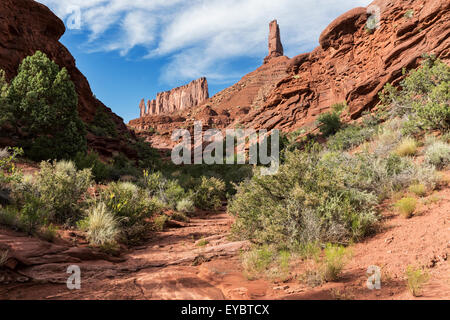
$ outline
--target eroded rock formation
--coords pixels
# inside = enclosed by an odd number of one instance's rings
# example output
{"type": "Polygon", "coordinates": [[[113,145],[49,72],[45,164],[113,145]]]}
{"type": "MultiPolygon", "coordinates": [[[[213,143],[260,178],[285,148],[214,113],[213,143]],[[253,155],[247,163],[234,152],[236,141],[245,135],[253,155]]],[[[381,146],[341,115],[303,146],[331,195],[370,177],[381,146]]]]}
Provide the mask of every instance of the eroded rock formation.
{"type": "Polygon", "coordinates": [[[332,22],[322,33],[319,40],[320,46],[309,53],[305,53],[295,57],[289,62],[288,75],[278,83],[275,89],[269,96],[266,104],[257,112],[248,115],[242,122],[246,126],[259,128],[293,130],[303,126],[313,125],[317,116],[326,111],[335,103],[346,102],[349,106],[349,116],[354,119],[378,103],[378,94],[387,82],[397,84],[403,77],[402,68],[410,69],[418,67],[424,53],[433,54],[448,63],[450,59],[450,2],[446,0],[419,0],[415,1],[403,0],[376,0],[370,5],[380,9],[381,19],[379,29],[369,29],[366,24],[370,15],[367,8],[355,8],[342,15],[332,22]]]}
{"type": "MultiPolygon", "coordinates": [[[[114,113],[95,97],[86,78],[77,68],[75,60],[66,47],[59,42],[60,37],[65,33],[65,27],[62,21],[45,6],[32,0],[0,0],[0,69],[5,70],[9,81],[16,75],[19,65],[24,58],[33,54],[38,50],[43,52],[60,66],[67,69],[78,93],[78,112],[83,121],[87,123],[93,119],[98,109],[103,110],[114,122],[119,133],[119,139],[102,138],[89,133],[87,138],[89,146],[104,155],[109,156],[116,152],[121,152],[133,157],[136,153],[128,147],[129,143],[124,138],[129,132],[122,119],[114,113]]],[[[14,139],[0,140],[0,144],[14,144],[14,139]]]]}
{"type": "MultiPolygon", "coordinates": [[[[167,112],[166,114],[154,112],[154,101],[150,101],[149,109],[151,114],[159,116],[143,117],[131,121],[129,125],[138,131],[145,131],[150,128],[155,129],[160,133],[169,135],[172,130],[182,127],[185,121],[194,119],[203,121],[205,127],[214,126],[218,128],[222,128],[232,125],[237,125],[243,117],[253,111],[261,108],[266,102],[266,98],[273,90],[278,82],[287,75],[286,70],[290,58],[283,56],[283,48],[280,37],[280,30],[276,20],[270,23],[269,42],[268,48],[269,52],[264,64],[256,70],[246,75],[238,82],[232,86],[218,93],[198,106],[193,108],[187,108],[175,116],[170,116],[167,112]]],[[[160,139],[161,135],[150,137],[155,146],[160,146],[160,142],[153,139],[160,139]]]]}
{"type": "Polygon", "coordinates": [[[283,46],[281,40],[280,29],[276,19],[274,20],[270,23],[269,28],[269,55],[265,58],[264,63],[268,63],[272,58],[282,56],[284,55],[284,51],[283,46]]]}
{"type": "Polygon", "coordinates": [[[145,103],[143,99],[140,104],[141,117],[163,114],[170,114],[175,112],[194,108],[209,98],[208,84],[206,78],[202,77],[189,83],[189,84],[164,92],[158,93],[155,100],[148,101],[146,110],[143,114],[145,107],[145,103]]]}

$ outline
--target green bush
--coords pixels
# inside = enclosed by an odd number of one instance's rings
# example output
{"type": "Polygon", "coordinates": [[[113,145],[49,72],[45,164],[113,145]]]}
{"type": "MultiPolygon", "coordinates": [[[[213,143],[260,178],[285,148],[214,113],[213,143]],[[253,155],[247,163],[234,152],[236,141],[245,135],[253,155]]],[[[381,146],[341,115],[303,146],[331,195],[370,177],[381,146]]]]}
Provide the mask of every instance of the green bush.
{"type": "Polygon", "coordinates": [[[322,134],[326,137],[335,134],[341,128],[342,124],[340,117],[341,112],[345,108],[345,104],[336,104],[332,106],[332,112],[324,113],[320,114],[317,119],[317,123],[322,134]]]}
{"type": "Polygon", "coordinates": [[[200,185],[197,188],[193,196],[194,202],[196,207],[207,210],[208,209],[217,210],[221,206],[222,202],[223,197],[224,199],[226,187],[224,182],[220,179],[212,177],[210,178],[202,177],[200,185]]]}
{"type": "Polygon", "coordinates": [[[450,165],[450,144],[440,141],[436,141],[431,144],[426,148],[425,155],[425,162],[429,164],[433,165],[439,169],[443,169],[450,165]]]}
{"type": "Polygon", "coordinates": [[[177,205],[178,202],[182,200],[182,199],[186,197],[184,189],[179,185],[177,181],[171,180],[166,183],[164,187],[164,191],[162,195],[164,202],[168,204],[168,206],[172,209],[176,209],[177,205]]]}
{"type": "Polygon", "coordinates": [[[328,139],[327,144],[328,148],[336,151],[340,150],[344,151],[349,149],[360,145],[366,141],[373,137],[376,132],[376,127],[370,127],[350,125],[339,131],[336,134],[328,139]]]}
{"type": "Polygon", "coordinates": [[[229,211],[236,216],[237,220],[233,227],[233,231],[237,236],[253,240],[258,243],[269,243],[291,247],[310,242],[323,241],[343,241],[353,238],[360,238],[369,232],[376,221],[375,206],[377,202],[376,196],[364,188],[367,180],[365,168],[372,166],[369,162],[362,167],[355,159],[348,155],[333,153],[323,153],[317,150],[310,153],[298,151],[287,153],[286,161],[280,168],[279,172],[272,176],[262,176],[257,172],[251,180],[240,185],[237,194],[230,204],[229,211]]]}
{"type": "Polygon", "coordinates": [[[74,86],[66,69],[60,69],[58,65],[50,60],[44,53],[38,51],[32,56],[25,58],[19,67],[18,74],[12,81],[7,93],[7,101],[11,105],[14,125],[21,128],[21,143],[27,156],[35,160],[60,159],[69,159],[74,157],[78,151],[86,151],[86,132],[85,127],[77,112],[78,98],[74,86]]]}
{"type": "Polygon", "coordinates": [[[94,134],[101,137],[108,137],[117,138],[118,134],[115,122],[111,118],[102,108],[98,108],[94,117],[91,123],[89,123],[89,130],[94,134]]]}
{"type": "Polygon", "coordinates": [[[380,94],[381,101],[393,117],[406,115],[408,118],[408,131],[438,129],[447,132],[450,128],[450,66],[433,57],[427,57],[420,68],[416,70],[412,70],[404,80],[400,83],[401,91],[388,83],[384,89],[380,94]]]}
{"type": "Polygon", "coordinates": [[[73,223],[79,220],[82,214],[81,210],[80,201],[85,194],[92,183],[92,175],[90,169],[85,169],[81,171],[77,171],[73,162],[67,161],[62,161],[58,162],[54,161],[53,163],[46,162],[42,162],[40,166],[40,170],[37,174],[34,189],[40,200],[49,211],[50,215],[49,221],[59,223],[73,223]]]}
{"type": "Polygon", "coordinates": [[[95,152],[91,152],[87,154],[80,152],[75,155],[74,162],[78,170],[91,169],[92,174],[95,181],[99,183],[104,181],[111,180],[111,172],[112,168],[107,164],[101,161],[99,155],[95,152]]]}
{"type": "Polygon", "coordinates": [[[23,155],[23,150],[19,148],[5,148],[0,150],[0,188],[4,187],[7,184],[13,181],[20,180],[21,176],[16,168],[15,164],[14,164],[19,156],[23,155]]]}
{"type": "Polygon", "coordinates": [[[122,241],[133,244],[141,242],[149,230],[150,224],[150,220],[154,214],[158,212],[162,207],[160,201],[154,198],[150,198],[145,190],[129,182],[114,182],[109,184],[105,190],[101,194],[101,200],[105,203],[107,208],[120,223],[123,237],[122,241]]]}

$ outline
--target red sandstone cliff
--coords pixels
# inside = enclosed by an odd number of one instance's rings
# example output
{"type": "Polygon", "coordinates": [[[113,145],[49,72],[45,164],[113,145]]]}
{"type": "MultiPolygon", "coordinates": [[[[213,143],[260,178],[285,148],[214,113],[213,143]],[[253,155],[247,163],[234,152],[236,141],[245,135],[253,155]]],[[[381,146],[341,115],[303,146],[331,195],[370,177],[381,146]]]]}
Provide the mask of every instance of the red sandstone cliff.
{"type": "Polygon", "coordinates": [[[282,54],[282,47],[279,35],[279,27],[276,21],[270,24],[269,53],[263,65],[255,71],[245,76],[236,84],[215,95],[204,104],[193,110],[173,117],[163,117],[130,122],[131,126],[141,131],[153,127],[164,137],[148,137],[159,144],[170,144],[170,134],[173,129],[183,127],[195,120],[202,120],[206,127],[226,128],[240,126],[258,129],[263,128],[270,129],[277,128],[286,131],[291,131],[303,126],[313,126],[318,115],[329,110],[333,104],[346,101],[349,106],[349,116],[354,119],[378,103],[378,94],[387,83],[398,84],[403,77],[402,70],[416,68],[422,59],[422,55],[426,53],[435,55],[445,62],[450,63],[450,2],[446,0],[376,0],[370,5],[379,8],[381,14],[378,29],[372,30],[366,26],[370,15],[368,8],[355,8],[335,19],[322,33],[319,40],[320,45],[311,52],[301,54],[291,59],[278,55],[282,54]]]}
{"type": "Polygon", "coordinates": [[[369,15],[366,8],[355,8],[337,18],[323,31],[319,39],[320,45],[310,53],[305,53],[291,59],[288,69],[288,75],[278,83],[274,91],[269,95],[267,103],[258,111],[249,115],[242,121],[245,126],[271,129],[276,127],[286,130],[292,130],[305,125],[313,124],[318,114],[328,111],[332,104],[346,101],[349,106],[349,116],[354,119],[364,111],[376,105],[378,101],[378,94],[387,82],[397,84],[402,78],[402,68],[412,69],[418,66],[424,53],[434,54],[448,63],[450,59],[450,2],[446,0],[377,0],[371,4],[380,7],[381,15],[380,27],[372,32],[366,26],[369,15]]]}
{"type": "Polygon", "coordinates": [[[163,114],[170,114],[179,111],[187,110],[196,107],[209,98],[208,84],[206,78],[202,77],[189,83],[189,84],[164,92],[158,93],[155,100],[148,101],[147,106],[145,106],[145,100],[142,100],[139,107],[141,111],[141,117],[163,114]]]}
{"type": "Polygon", "coordinates": [[[88,134],[88,142],[89,146],[104,155],[109,156],[116,152],[122,152],[130,156],[135,156],[134,152],[130,150],[124,136],[129,132],[122,119],[115,114],[94,96],[87,80],[81,72],[77,69],[75,60],[68,50],[58,41],[65,31],[64,23],[45,6],[32,0],[0,0],[0,69],[5,69],[8,79],[13,78],[17,71],[19,65],[26,56],[32,55],[38,50],[45,53],[61,67],[65,67],[69,73],[78,93],[78,112],[83,121],[88,122],[92,121],[98,108],[104,110],[114,122],[121,138],[117,139],[96,137],[92,134],[88,134]]]}

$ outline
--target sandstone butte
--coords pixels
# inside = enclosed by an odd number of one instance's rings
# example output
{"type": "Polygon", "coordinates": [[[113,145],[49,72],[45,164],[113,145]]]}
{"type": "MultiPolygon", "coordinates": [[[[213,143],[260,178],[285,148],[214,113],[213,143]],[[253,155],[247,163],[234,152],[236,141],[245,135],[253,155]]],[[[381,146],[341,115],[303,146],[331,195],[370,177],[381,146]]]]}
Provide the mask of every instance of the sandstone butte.
{"type": "Polygon", "coordinates": [[[450,2],[446,0],[388,0],[376,0],[366,8],[362,7],[353,9],[336,18],[322,33],[318,40],[320,45],[311,52],[301,54],[291,59],[284,56],[277,22],[270,23],[269,54],[260,68],[245,76],[236,84],[220,92],[195,109],[169,116],[157,117],[146,117],[129,122],[130,126],[150,141],[160,145],[170,145],[170,133],[174,128],[178,128],[193,120],[202,120],[206,127],[231,128],[238,126],[259,129],[263,128],[268,129],[278,128],[284,131],[293,131],[301,127],[313,127],[318,115],[329,110],[334,103],[346,102],[349,106],[348,119],[357,119],[363,111],[372,109],[378,102],[378,94],[387,83],[398,84],[403,78],[402,70],[419,67],[423,54],[433,54],[448,64],[450,60],[450,2]],[[370,30],[366,27],[371,5],[380,7],[381,17],[378,29],[370,30]],[[154,136],[144,132],[150,128],[156,129],[160,135],[154,136]],[[405,15],[408,11],[413,12],[412,16],[405,15]]]}
{"type": "MultiPolygon", "coordinates": [[[[120,151],[130,157],[136,157],[136,152],[130,149],[126,136],[130,136],[134,140],[134,134],[128,130],[122,119],[114,113],[95,97],[85,76],[77,69],[75,60],[65,46],[58,41],[65,32],[65,27],[62,21],[45,6],[32,0],[0,0],[0,69],[5,70],[8,80],[14,77],[22,60],[26,57],[33,54],[38,50],[43,52],[60,66],[67,69],[78,93],[78,112],[83,121],[87,123],[93,119],[99,108],[108,114],[116,125],[119,135],[118,139],[98,137],[89,132],[87,137],[89,146],[105,156],[109,156],[120,151]]],[[[10,137],[1,139],[0,146],[14,145],[14,139],[10,137]]]]}
{"type": "Polygon", "coordinates": [[[172,113],[192,108],[197,106],[209,98],[207,78],[203,77],[189,83],[189,84],[164,92],[158,93],[156,99],[149,101],[145,105],[145,99],[141,100],[139,105],[141,117],[162,114],[172,113]]]}

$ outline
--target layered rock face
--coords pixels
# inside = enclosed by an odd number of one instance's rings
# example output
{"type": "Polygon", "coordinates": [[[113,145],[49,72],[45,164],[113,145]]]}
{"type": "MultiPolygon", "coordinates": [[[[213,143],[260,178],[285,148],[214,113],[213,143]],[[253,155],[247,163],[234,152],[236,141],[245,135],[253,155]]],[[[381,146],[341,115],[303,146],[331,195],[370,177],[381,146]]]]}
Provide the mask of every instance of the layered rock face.
{"type": "MultiPolygon", "coordinates": [[[[78,112],[83,121],[91,122],[99,108],[109,115],[116,125],[121,137],[129,132],[122,119],[115,114],[94,96],[87,80],[81,72],[76,67],[75,60],[68,50],[59,41],[60,37],[65,33],[65,27],[62,21],[45,6],[32,0],[0,0],[0,68],[5,70],[8,80],[12,79],[16,74],[20,63],[26,57],[33,54],[38,50],[43,52],[60,66],[67,69],[78,93],[78,112]]],[[[117,152],[122,152],[133,157],[136,153],[129,149],[128,143],[124,138],[114,139],[103,138],[88,134],[88,143],[90,147],[107,156],[117,152]]]]}
{"type": "Polygon", "coordinates": [[[141,117],[172,113],[196,107],[209,98],[208,84],[206,78],[202,77],[189,83],[189,84],[164,92],[158,93],[155,100],[148,101],[146,110],[144,100],[142,100],[139,107],[141,111],[141,117]]]}
{"type": "Polygon", "coordinates": [[[424,53],[434,54],[446,63],[450,62],[450,2],[446,0],[377,0],[370,5],[380,9],[381,15],[380,27],[373,30],[369,29],[366,24],[370,15],[367,8],[356,8],[342,15],[332,22],[322,33],[319,40],[320,46],[310,52],[294,57],[289,63],[287,76],[279,82],[268,98],[267,103],[258,111],[249,115],[242,121],[245,126],[270,129],[279,128],[289,131],[304,126],[313,125],[317,116],[326,111],[335,103],[346,102],[349,106],[349,116],[354,119],[360,116],[363,111],[371,108],[378,103],[378,94],[388,82],[396,84],[403,78],[402,68],[410,69],[418,67],[424,53]]]}

